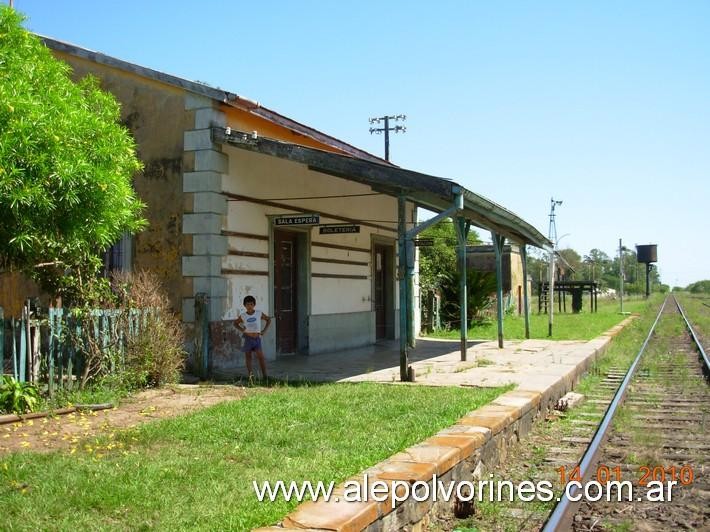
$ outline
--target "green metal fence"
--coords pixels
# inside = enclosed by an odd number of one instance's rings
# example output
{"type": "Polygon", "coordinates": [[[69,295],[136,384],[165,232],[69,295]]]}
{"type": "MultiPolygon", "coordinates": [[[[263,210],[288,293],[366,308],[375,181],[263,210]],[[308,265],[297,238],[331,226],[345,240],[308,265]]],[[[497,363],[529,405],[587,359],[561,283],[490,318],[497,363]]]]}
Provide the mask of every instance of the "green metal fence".
{"type": "Polygon", "coordinates": [[[127,340],[145,328],[152,309],[96,309],[85,312],[61,308],[50,308],[44,311],[39,311],[27,301],[20,317],[5,318],[0,306],[0,374],[6,373],[23,382],[32,382],[47,389],[51,396],[58,389],[70,389],[78,385],[85,376],[89,356],[102,357],[102,368],[111,373],[122,370],[125,364],[125,359],[127,340]]]}

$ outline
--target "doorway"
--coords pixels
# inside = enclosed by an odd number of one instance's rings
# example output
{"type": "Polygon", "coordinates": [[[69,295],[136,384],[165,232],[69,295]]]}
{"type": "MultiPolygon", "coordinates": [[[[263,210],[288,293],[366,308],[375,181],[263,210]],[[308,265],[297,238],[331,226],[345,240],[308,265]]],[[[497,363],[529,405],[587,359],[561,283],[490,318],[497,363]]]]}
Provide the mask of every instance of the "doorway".
{"type": "Polygon", "coordinates": [[[298,288],[299,242],[298,233],[286,231],[274,230],[274,309],[276,333],[276,351],[280,354],[296,353],[298,346],[298,288]]]}
{"type": "Polygon", "coordinates": [[[394,339],[394,320],[393,316],[394,302],[394,291],[393,274],[394,258],[392,246],[379,243],[375,243],[373,249],[373,306],[375,314],[375,340],[394,339]]]}

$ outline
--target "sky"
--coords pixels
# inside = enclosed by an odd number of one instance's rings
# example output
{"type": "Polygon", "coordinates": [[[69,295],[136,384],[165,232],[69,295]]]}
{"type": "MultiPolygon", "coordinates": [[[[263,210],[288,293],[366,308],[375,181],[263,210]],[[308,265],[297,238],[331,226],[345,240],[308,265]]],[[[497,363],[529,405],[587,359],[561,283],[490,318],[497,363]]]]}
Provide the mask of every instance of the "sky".
{"type": "Polygon", "coordinates": [[[551,197],[564,202],[555,211],[559,248],[571,247],[584,256],[594,247],[614,256],[620,237],[625,245],[657,243],[661,281],[675,287],[710,277],[710,2],[705,0],[485,1],[275,1],[203,0],[190,2],[155,0],[14,0],[15,8],[29,17],[24,26],[35,32],[184,78],[201,81],[237,93],[289,117],[382,157],[384,137],[370,134],[368,118],[405,113],[407,132],[390,135],[391,162],[403,167],[450,179],[508,208],[547,235],[551,197]]]}

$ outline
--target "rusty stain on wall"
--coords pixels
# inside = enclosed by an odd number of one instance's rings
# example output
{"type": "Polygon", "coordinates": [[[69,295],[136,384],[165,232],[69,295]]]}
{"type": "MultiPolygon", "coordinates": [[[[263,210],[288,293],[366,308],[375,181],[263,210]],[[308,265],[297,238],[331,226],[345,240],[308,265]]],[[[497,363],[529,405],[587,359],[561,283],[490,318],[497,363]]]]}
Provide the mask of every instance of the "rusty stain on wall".
{"type": "Polygon", "coordinates": [[[236,327],[233,320],[211,321],[209,327],[211,359],[214,366],[222,368],[241,364],[243,359],[240,349],[242,345],[242,335],[236,327]]]}

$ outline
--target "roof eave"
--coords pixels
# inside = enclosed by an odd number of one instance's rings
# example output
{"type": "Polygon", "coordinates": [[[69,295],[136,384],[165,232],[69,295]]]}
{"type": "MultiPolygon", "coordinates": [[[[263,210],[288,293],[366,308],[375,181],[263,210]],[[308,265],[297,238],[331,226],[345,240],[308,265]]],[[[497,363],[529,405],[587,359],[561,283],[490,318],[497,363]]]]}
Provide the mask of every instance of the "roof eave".
{"type": "Polygon", "coordinates": [[[376,156],[347,143],[285,116],[263,106],[257,101],[252,100],[241,95],[198,82],[192,81],[116,58],[99,52],[87,49],[46,36],[37,35],[48,48],[76,57],[121,70],[143,77],[181,88],[185,90],[217,101],[238,109],[245,110],[268,121],[292,130],[312,139],[360,158],[383,164],[392,164],[376,156]]]}
{"type": "Polygon", "coordinates": [[[362,159],[262,137],[253,138],[246,133],[233,131],[228,136],[224,129],[215,127],[211,130],[214,141],[261,154],[274,156],[307,165],[310,169],[368,185],[374,190],[394,196],[405,195],[408,200],[431,210],[442,212],[454,204],[455,190],[460,187],[464,196],[464,208],[462,214],[474,223],[517,242],[545,248],[550,242],[532,226],[516,215],[491,201],[463,188],[450,180],[362,159]]]}

